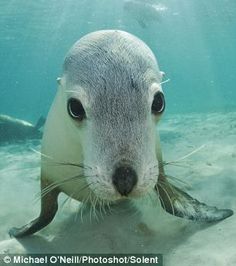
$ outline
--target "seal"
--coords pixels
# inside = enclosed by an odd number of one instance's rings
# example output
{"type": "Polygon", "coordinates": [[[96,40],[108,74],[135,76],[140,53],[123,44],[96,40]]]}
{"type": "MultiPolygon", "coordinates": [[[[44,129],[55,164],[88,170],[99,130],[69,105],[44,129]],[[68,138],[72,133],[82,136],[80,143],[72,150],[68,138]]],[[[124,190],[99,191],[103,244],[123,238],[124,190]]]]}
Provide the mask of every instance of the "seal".
{"type": "Polygon", "coordinates": [[[165,174],[159,138],[156,130],[156,126],[165,109],[165,99],[162,89],[162,73],[159,69],[155,56],[147,45],[136,37],[124,31],[112,30],[92,32],[75,43],[66,56],[64,61],[62,77],[58,80],[59,85],[57,93],[48,115],[44,131],[42,146],[41,181],[41,211],[39,217],[21,228],[12,228],[9,235],[21,237],[37,232],[52,221],[58,209],[57,199],[60,191],[79,201],[88,202],[95,207],[119,201],[123,199],[131,199],[143,196],[155,189],[161,200],[163,208],[168,212],[177,216],[206,221],[217,221],[232,215],[232,210],[221,210],[203,204],[193,199],[186,193],[171,184],[165,174]]]}
{"type": "Polygon", "coordinates": [[[128,16],[136,20],[141,27],[143,28],[147,28],[152,23],[157,22],[161,22],[162,17],[163,13],[167,10],[166,6],[160,3],[156,3],[155,1],[145,0],[147,1],[137,0],[125,0],[124,3],[123,7],[124,11],[128,13],[128,16]]]}
{"type": "Polygon", "coordinates": [[[25,120],[21,120],[7,115],[0,114],[0,143],[11,143],[25,140],[30,139],[41,139],[42,137],[42,133],[39,129],[44,125],[45,119],[42,117],[40,117],[35,126],[25,120]]]}

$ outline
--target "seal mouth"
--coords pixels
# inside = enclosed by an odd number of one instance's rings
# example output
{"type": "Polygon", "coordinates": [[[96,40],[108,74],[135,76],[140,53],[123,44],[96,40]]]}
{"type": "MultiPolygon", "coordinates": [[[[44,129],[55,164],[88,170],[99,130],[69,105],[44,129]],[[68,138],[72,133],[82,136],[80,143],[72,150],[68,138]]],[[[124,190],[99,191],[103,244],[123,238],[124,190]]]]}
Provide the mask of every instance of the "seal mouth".
{"type": "Polygon", "coordinates": [[[127,176],[123,176],[123,180],[120,175],[118,181],[117,179],[111,183],[107,183],[103,181],[99,181],[99,182],[90,186],[90,188],[94,195],[97,200],[113,202],[116,202],[126,200],[138,199],[138,198],[147,196],[154,188],[155,184],[154,182],[144,183],[146,184],[140,184],[137,179],[133,180],[132,181],[131,175],[127,176]]]}
{"type": "Polygon", "coordinates": [[[123,161],[119,161],[112,167],[111,171],[106,171],[98,166],[93,166],[94,172],[93,176],[89,176],[90,171],[86,172],[87,176],[86,181],[89,183],[93,183],[89,186],[91,191],[97,199],[113,202],[124,199],[135,199],[147,196],[154,188],[156,184],[157,180],[156,176],[157,176],[156,170],[157,163],[155,162],[148,163],[144,168],[132,162],[123,161]],[[94,176],[96,176],[96,182],[94,182],[94,176]]]}

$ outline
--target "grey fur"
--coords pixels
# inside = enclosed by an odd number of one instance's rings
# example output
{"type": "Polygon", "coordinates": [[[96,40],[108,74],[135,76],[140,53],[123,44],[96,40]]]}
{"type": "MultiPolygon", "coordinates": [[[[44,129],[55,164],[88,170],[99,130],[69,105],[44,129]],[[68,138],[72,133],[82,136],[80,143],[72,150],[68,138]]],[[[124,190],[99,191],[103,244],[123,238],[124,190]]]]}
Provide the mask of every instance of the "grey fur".
{"type": "Polygon", "coordinates": [[[151,90],[152,84],[158,84],[160,90],[161,75],[155,57],[150,49],[140,40],[134,36],[126,32],[110,30],[111,31],[100,31],[87,35],[81,39],[74,45],[65,58],[63,76],[69,96],[71,91],[76,91],[80,90],[84,92],[86,100],[82,97],[78,98],[84,106],[87,115],[86,128],[86,140],[83,140],[84,146],[84,163],[90,165],[99,167],[103,177],[107,183],[111,183],[111,174],[115,167],[115,165],[121,161],[128,161],[138,174],[139,180],[148,181],[147,171],[153,166],[157,164],[155,152],[155,122],[151,113],[151,107],[154,94],[151,90]]]}
{"type": "Polygon", "coordinates": [[[128,16],[136,20],[138,23],[142,28],[146,28],[152,24],[155,23],[160,23],[162,19],[163,14],[167,9],[167,7],[158,1],[148,0],[142,1],[144,0],[125,0],[124,3],[123,8],[125,12],[127,12],[128,16]]]}

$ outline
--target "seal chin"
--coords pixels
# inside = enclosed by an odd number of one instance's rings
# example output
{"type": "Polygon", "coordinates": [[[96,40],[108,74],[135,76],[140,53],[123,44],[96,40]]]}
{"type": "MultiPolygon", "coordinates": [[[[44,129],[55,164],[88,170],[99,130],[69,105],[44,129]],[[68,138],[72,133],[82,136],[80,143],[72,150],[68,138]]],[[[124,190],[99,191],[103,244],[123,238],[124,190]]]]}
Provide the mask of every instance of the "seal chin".
{"type": "Polygon", "coordinates": [[[122,198],[126,198],[128,197],[122,196],[119,194],[113,191],[112,193],[112,190],[109,194],[109,191],[105,191],[107,192],[99,194],[96,193],[95,195],[98,200],[108,202],[115,202],[121,200],[122,198]]]}
{"type": "Polygon", "coordinates": [[[97,200],[104,201],[113,202],[121,198],[121,196],[117,193],[113,187],[108,185],[109,184],[99,184],[100,182],[99,183],[90,187],[91,191],[92,191],[94,196],[97,200]]]}
{"type": "Polygon", "coordinates": [[[132,195],[129,195],[133,198],[139,198],[143,197],[147,195],[152,191],[154,190],[155,184],[154,185],[150,184],[150,185],[145,187],[141,187],[137,189],[132,192],[132,195]]]}

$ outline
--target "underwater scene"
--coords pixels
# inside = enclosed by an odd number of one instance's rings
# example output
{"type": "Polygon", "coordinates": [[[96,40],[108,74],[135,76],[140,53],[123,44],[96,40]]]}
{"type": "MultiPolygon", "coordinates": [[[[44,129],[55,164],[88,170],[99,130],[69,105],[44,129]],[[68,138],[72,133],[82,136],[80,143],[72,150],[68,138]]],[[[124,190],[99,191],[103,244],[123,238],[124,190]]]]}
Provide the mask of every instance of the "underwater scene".
{"type": "MultiPolygon", "coordinates": [[[[0,0],[0,182],[0,265],[16,265],[3,259],[8,254],[163,254],[163,266],[187,266],[191,265],[226,266],[236,265],[236,139],[236,0],[127,0],[0,0]]],[[[27,265],[22,261],[17,265],[27,265]]]]}

